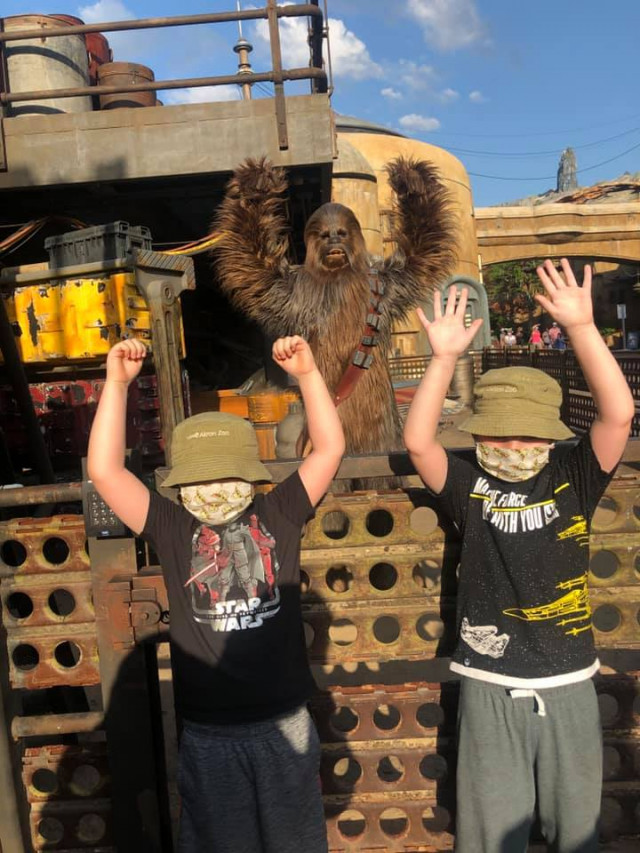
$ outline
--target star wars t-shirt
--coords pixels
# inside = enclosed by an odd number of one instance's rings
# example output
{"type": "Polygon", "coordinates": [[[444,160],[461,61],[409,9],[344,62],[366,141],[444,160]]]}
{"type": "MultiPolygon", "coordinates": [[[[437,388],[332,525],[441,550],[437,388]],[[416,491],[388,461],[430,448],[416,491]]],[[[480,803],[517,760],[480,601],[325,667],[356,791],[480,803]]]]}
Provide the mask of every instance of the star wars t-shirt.
{"type": "Polygon", "coordinates": [[[225,723],[258,721],[305,704],[314,686],[307,659],[301,614],[299,557],[302,525],[314,512],[300,477],[296,472],[267,495],[258,495],[242,516],[224,525],[203,524],[181,506],[153,492],[142,537],[149,540],[159,557],[169,597],[171,646],[176,708],[185,719],[197,722],[225,723]]]}
{"type": "Polygon", "coordinates": [[[477,465],[448,453],[448,472],[445,486],[439,497],[443,510],[454,521],[462,536],[458,592],[458,641],[450,669],[463,675],[513,687],[550,687],[590,677],[598,668],[591,626],[591,610],[587,586],[589,528],[592,515],[613,473],[602,472],[586,434],[575,446],[552,451],[550,461],[536,477],[514,483],[494,478],[477,465]]]}

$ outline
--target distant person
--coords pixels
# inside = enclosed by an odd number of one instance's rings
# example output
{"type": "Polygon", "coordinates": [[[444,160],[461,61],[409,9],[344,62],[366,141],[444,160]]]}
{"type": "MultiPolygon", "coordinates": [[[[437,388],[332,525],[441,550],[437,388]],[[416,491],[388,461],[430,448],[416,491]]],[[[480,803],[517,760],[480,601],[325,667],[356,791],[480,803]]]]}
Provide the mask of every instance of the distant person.
{"type": "Polygon", "coordinates": [[[559,325],[554,321],[548,331],[548,335],[552,346],[554,345],[557,338],[561,333],[559,325]]]}
{"type": "Polygon", "coordinates": [[[529,342],[532,347],[536,349],[540,349],[544,346],[540,330],[540,326],[537,324],[533,326],[530,336],[529,342]]]}
{"type": "Polygon", "coordinates": [[[523,330],[521,326],[518,326],[515,333],[516,337],[516,345],[520,346],[523,345],[524,341],[524,334],[523,330]]]}
{"type": "Polygon", "coordinates": [[[559,329],[554,341],[551,347],[556,350],[566,350],[567,344],[563,334],[561,330],[559,329]]]}
{"type": "Polygon", "coordinates": [[[545,348],[549,348],[551,345],[551,340],[549,334],[549,333],[546,329],[542,331],[542,336],[541,334],[543,345],[545,348]]]}
{"type": "Polygon", "coordinates": [[[508,329],[505,336],[505,346],[510,347],[516,345],[516,337],[512,329],[508,329]]]}
{"type": "Polygon", "coordinates": [[[476,460],[466,460],[444,449],[437,436],[442,407],[459,356],[469,347],[481,320],[465,328],[466,288],[457,301],[455,285],[450,289],[444,313],[436,291],[432,322],[419,312],[433,355],[411,404],[404,431],[405,443],[415,468],[461,536],[457,609],[458,639],[450,668],[461,677],[458,725],[456,853],[525,853],[536,813],[549,848],[560,853],[597,853],[602,783],[602,734],[597,696],[592,677],[599,669],[593,635],[587,583],[589,567],[588,538],[592,516],[624,452],[635,410],[632,394],[620,369],[593,322],[590,266],[585,267],[583,287],[578,286],[567,259],[561,261],[563,277],[549,260],[537,271],[546,292],[535,300],[566,329],[597,409],[589,431],[574,445],[553,450],[554,442],[572,436],[560,419],[561,387],[551,376],[531,367],[511,367],[489,370],[475,383],[473,415],[460,426],[476,440],[476,460]]]}

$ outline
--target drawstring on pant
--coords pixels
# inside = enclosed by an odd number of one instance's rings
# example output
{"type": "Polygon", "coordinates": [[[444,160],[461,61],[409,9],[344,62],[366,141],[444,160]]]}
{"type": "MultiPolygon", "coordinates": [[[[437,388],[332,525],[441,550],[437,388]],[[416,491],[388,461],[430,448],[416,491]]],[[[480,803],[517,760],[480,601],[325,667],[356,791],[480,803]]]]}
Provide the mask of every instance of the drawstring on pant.
{"type": "Polygon", "coordinates": [[[529,698],[531,697],[535,699],[535,713],[542,717],[546,716],[546,709],[544,701],[538,692],[532,689],[527,689],[516,688],[508,690],[509,694],[513,699],[524,698],[529,698]]]}

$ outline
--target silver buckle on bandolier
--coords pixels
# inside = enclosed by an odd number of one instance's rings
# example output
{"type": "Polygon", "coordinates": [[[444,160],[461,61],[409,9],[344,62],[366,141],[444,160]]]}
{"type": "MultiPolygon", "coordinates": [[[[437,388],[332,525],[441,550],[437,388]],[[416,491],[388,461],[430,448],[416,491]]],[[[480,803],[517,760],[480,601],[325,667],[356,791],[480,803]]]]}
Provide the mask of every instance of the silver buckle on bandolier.
{"type": "Polygon", "coordinates": [[[380,306],[381,299],[385,291],[385,287],[378,277],[378,271],[372,268],[369,273],[370,302],[365,324],[365,330],[358,347],[353,356],[352,361],[354,365],[363,369],[368,369],[373,362],[374,354],[366,351],[379,344],[379,330],[381,321],[380,306]]]}

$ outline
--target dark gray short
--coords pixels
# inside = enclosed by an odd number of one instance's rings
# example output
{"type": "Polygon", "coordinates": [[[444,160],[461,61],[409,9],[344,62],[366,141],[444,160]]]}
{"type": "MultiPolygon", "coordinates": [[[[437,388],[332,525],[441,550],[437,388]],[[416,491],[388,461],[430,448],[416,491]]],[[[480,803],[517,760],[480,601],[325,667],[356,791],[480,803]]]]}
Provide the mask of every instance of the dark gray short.
{"type": "Polygon", "coordinates": [[[186,723],[181,738],[178,777],[178,786],[182,801],[179,838],[179,853],[302,853],[324,853],[328,850],[319,776],[320,746],[317,733],[307,709],[303,707],[287,714],[260,723],[221,726],[186,723]]]}

